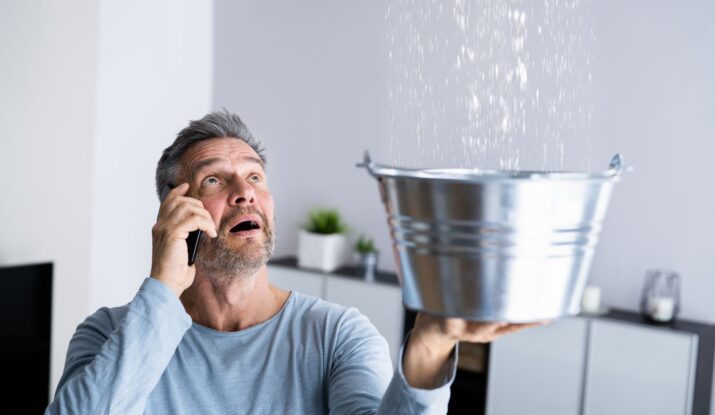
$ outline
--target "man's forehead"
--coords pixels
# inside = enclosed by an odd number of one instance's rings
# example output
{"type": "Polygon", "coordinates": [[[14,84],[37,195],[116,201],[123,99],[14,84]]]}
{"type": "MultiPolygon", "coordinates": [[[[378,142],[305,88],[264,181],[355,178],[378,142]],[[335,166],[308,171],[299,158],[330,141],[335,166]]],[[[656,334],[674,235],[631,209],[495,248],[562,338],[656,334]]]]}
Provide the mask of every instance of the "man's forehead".
{"type": "Polygon", "coordinates": [[[187,150],[182,157],[182,164],[189,174],[193,174],[201,169],[214,164],[239,162],[257,164],[263,167],[263,162],[253,148],[240,139],[232,138],[219,138],[202,141],[196,144],[187,150]]]}

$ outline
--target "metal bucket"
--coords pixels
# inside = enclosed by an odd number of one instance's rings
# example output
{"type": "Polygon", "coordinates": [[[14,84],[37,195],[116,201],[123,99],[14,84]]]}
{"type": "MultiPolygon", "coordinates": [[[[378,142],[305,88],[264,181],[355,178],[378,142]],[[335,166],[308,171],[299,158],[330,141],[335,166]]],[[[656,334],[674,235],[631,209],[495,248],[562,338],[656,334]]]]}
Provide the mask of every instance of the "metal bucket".
{"type": "Polygon", "coordinates": [[[374,164],[366,151],[363,163],[358,164],[378,180],[381,196],[386,209],[405,307],[437,315],[484,321],[528,322],[554,319],[580,313],[580,299],[585,286],[613,186],[623,171],[621,155],[616,155],[612,160],[609,169],[599,174],[566,172],[512,171],[488,171],[457,169],[428,170],[391,167],[374,164]]]}

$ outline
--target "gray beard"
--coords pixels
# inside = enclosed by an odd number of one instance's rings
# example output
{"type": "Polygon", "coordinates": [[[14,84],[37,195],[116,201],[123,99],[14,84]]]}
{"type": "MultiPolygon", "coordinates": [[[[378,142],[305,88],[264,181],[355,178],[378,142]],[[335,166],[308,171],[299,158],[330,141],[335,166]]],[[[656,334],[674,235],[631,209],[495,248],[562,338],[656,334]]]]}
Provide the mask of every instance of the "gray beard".
{"type": "Polygon", "coordinates": [[[224,236],[220,235],[214,239],[204,235],[200,240],[195,263],[198,271],[209,279],[214,286],[224,286],[236,281],[246,280],[250,278],[267,263],[273,253],[275,245],[274,231],[270,231],[268,224],[264,221],[263,233],[265,237],[263,242],[258,242],[254,240],[248,240],[241,252],[237,252],[229,247],[224,236]]]}

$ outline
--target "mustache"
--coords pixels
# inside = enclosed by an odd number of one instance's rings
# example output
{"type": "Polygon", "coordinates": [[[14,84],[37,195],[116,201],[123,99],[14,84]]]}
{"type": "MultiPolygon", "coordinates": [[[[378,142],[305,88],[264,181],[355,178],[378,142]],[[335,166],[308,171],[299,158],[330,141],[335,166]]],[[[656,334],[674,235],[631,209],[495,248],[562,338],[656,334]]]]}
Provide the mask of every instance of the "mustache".
{"type": "Polygon", "coordinates": [[[237,219],[243,215],[254,214],[259,216],[261,220],[261,228],[265,231],[268,226],[268,222],[266,216],[255,207],[251,206],[245,207],[236,208],[232,211],[230,215],[221,220],[220,227],[220,231],[230,230],[237,219]]]}

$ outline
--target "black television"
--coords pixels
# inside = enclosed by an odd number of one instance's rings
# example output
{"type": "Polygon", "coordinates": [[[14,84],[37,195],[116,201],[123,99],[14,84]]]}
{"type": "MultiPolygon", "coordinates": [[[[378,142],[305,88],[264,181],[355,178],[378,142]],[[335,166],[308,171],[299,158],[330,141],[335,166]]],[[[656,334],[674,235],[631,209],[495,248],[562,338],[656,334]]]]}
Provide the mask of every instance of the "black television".
{"type": "Polygon", "coordinates": [[[49,402],[50,382],[50,353],[53,267],[51,262],[34,264],[11,266],[0,266],[0,357],[3,369],[3,389],[0,400],[0,407],[4,413],[42,414],[49,402]]]}

